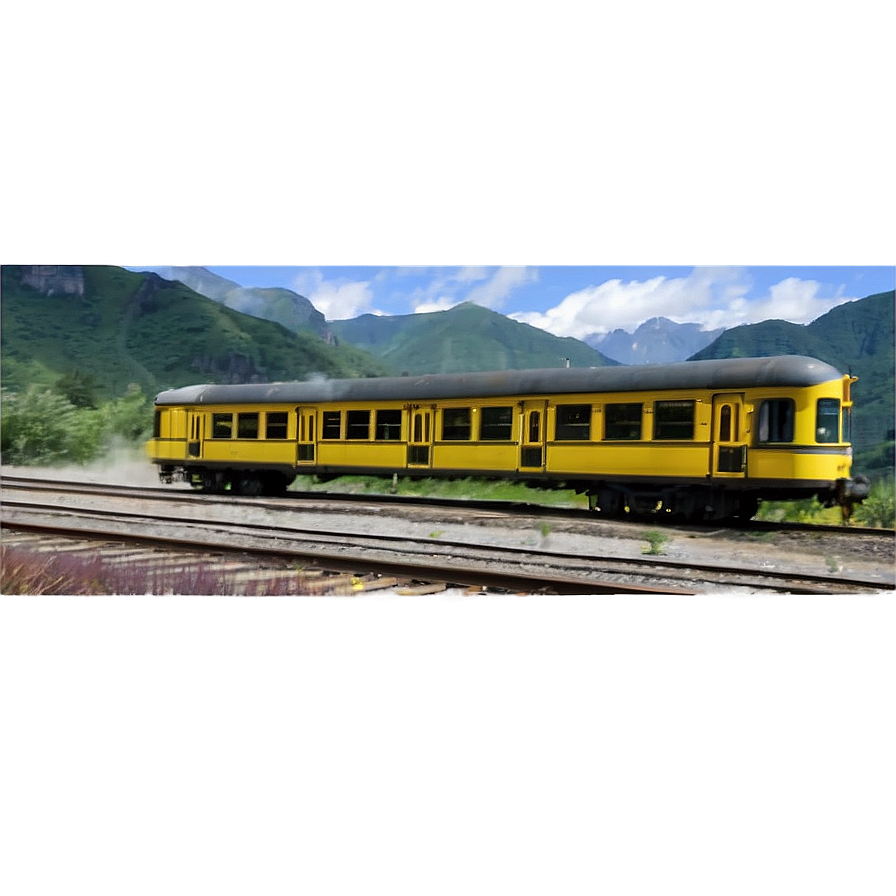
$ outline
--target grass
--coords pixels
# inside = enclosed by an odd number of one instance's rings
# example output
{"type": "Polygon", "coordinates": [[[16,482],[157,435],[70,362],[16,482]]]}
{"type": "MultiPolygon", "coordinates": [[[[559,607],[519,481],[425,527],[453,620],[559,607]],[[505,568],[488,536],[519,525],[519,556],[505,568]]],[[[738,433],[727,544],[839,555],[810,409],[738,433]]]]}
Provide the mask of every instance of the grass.
{"type": "Polygon", "coordinates": [[[572,490],[530,488],[520,483],[469,478],[451,480],[438,478],[418,478],[399,477],[396,487],[390,478],[346,476],[327,482],[319,482],[314,476],[299,476],[290,487],[290,490],[343,494],[399,495],[413,497],[427,497],[465,500],[488,500],[530,503],[552,506],[587,508],[587,497],[577,494],[572,490]]]}
{"type": "MultiPolygon", "coordinates": [[[[754,518],[761,521],[780,522],[794,522],[836,525],[842,523],[842,513],[838,506],[825,508],[815,497],[797,501],[773,501],[763,502],[754,518]]],[[[894,490],[894,481],[891,477],[882,479],[872,484],[869,496],[855,508],[851,521],[854,525],[875,528],[896,528],[896,490],[894,490]]]]}

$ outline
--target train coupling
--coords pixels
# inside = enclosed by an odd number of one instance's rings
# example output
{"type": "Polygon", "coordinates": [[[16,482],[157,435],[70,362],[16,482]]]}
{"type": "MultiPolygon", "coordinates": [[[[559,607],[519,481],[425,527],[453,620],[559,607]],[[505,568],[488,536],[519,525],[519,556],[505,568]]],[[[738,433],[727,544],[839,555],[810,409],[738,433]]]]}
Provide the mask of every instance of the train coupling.
{"type": "Polygon", "coordinates": [[[840,505],[844,523],[848,523],[856,505],[862,502],[870,494],[870,483],[866,476],[858,475],[852,479],[839,479],[833,488],[821,498],[824,506],[829,507],[840,505]]]}

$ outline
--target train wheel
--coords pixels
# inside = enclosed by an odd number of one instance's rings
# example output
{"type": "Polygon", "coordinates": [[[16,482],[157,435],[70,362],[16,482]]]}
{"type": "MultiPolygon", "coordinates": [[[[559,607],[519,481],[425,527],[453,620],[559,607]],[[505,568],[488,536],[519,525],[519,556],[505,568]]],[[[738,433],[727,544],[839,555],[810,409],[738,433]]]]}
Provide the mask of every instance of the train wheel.
{"type": "Polygon", "coordinates": [[[262,494],[268,496],[279,496],[284,494],[291,481],[292,480],[281,474],[273,473],[265,476],[263,481],[262,494]]]}
{"type": "Polygon", "coordinates": [[[738,521],[745,522],[753,518],[759,509],[760,503],[760,499],[753,497],[744,497],[741,500],[735,516],[738,521]]]}
{"type": "Polygon", "coordinates": [[[263,482],[261,476],[249,474],[242,474],[236,478],[234,484],[235,490],[238,494],[246,496],[257,496],[263,493],[263,482]]]}
{"type": "Polygon", "coordinates": [[[593,512],[598,513],[602,516],[608,518],[620,519],[626,516],[625,494],[615,489],[603,488],[596,493],[589,494],[589,507],[593,512]]]}
{"type": "Polygon", "coordinates": [[[219,472],[205,471],[201,474],[201,490],[207,493],[218,494],[226,492],[227,481],[223,473],[219,472]]]}

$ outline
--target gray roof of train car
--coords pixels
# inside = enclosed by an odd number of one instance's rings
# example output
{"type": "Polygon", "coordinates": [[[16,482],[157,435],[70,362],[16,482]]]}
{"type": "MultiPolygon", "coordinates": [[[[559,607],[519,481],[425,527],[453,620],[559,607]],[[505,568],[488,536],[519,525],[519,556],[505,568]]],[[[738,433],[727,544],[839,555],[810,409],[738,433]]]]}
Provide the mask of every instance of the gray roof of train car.
{"type": "Polygon", "coordinates": [[[340,401],[403,401],[536,395],[558,393],[616,392],[640,390],[657,391],[683,389],[737,390],[752,387],[810,386],[842,377],[838,369],[816,359],[799,356],[690,361],[666,364],[590,368],[566,368],[444,374],[381,378],[366,378],[232,385],[194,385],[161,392],[155,400],[159,405],[276,404],[294,404],[340,401]]]}

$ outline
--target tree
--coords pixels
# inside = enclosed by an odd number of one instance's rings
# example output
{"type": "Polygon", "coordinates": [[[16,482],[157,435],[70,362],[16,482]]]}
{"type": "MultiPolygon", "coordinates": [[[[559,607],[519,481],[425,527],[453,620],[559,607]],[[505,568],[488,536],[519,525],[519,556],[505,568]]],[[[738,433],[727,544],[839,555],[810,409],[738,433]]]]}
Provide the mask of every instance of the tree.
{"type": "Polygon", "coordinates": [[[78,369],[74,369],[67,372],[56,381],[54,385],[55,390],[61,394],[75,407],[92,408],[97,408],[95,392],[98,385],[96,380],[93,376],[78,369]]]}

